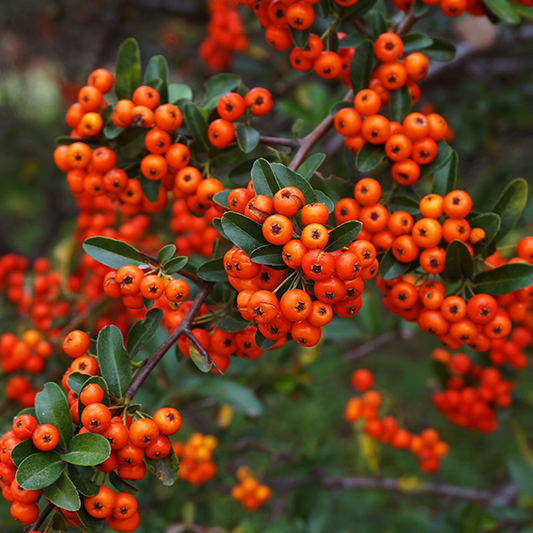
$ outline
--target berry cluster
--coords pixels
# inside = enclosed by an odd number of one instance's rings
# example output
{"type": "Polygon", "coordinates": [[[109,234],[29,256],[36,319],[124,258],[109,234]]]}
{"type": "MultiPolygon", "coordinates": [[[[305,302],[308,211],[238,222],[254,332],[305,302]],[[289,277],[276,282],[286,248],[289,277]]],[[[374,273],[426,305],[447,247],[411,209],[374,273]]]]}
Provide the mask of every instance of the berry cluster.
{"type": "Polygon", "coordinates": [[[201,485],[213,478],[216,473],[216,467],[212,460],[212,455],[218,444],[217,439],[212,435],[204,435],[200,433],[193,433],[185,444],[178,442],[173,442],[173,447],[177,457],[180,458],[180,479],[188,482],[192,485],[197,486],[201,485]]]}
{"type": "Polygon", "coordinates": [[[372,373],[365,369],[358,369],[351,375],[351,383],[355,390],[364,393],[359,397],[354,397],[349,400],[346,406],[344,416],[347,421],[352,423],[365,418],[364,430],[371,438],[379,440],[382,444],[389,444],[395,448],[408,450],[417,456],[420,468],[424,472],[433,472],[439,469],[441,460],[448,452],[448,445],[440,439],[438,432],[431,428],[424,429],[419,435],[415,435],[406,430],[399,427],[396,418],[390,415],[379,418],[378,411],[382,401],[381,395],[376,391],[371,389],[374,381],[372,373]]]}
{"type": "Polygon", "coordinates": [[[239,502],[244,509],[252,512],[256,510],[270,499],[272,494],[270,488],[264,484],[260,484],[258,480],[254,477],[250,469],[245,466],[240,466],[235,474],[239,482],[240,483],[232,487],[231,492],[232,498],[239,502]]]}
{"type": "Polygon", "coordinates": [[[489,358],[492,364],[496,366],[502,366],[507,363],[509,366],[519,370],[524,369],[528,364],[528,357],[522,350],[531,346],[532,341],[531,322],[526,327],[522,326],[514,327],[510,336],[506,339],[498,339],[493,341],[489,354],[489,358]]]}
{"type": "Polygon", "coordinates": [[[208,0],[208,7],[210,14],[210,18],[207,28],[208,35],[202,42],[199,48],[199,55],[210,69],[224,69],[228,68],[231,62],[233,52],[243,52],[247,49],[249,44],[248,40],[244,34],[242,22],[240,15],[237,9],[238,5],[236,0],[208,0]]]}

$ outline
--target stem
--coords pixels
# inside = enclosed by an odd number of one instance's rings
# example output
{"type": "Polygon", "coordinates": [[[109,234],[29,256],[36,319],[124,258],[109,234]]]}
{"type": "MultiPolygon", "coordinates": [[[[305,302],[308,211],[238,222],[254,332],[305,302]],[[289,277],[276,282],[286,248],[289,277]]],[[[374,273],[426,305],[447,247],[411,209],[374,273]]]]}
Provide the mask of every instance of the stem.
{"type": "Polygon", "coordinates": [[[132,382],[125,396],[125,400],[132,400],[143,383],[149,375],[181,335],[185,334],[187,336],[192,335],[190,329],[194,318],[210,292],[214,284],[210,282],[202,281],[200,290],[183,320],[178,326],[152,355],[144,360],[143,368],[141,369],[132,382]]]}
{"type": "Polygon", "coordinates": [[[54,510],[55,506],[53,503],[49,503],[47,506],[39,516],[35,522],[31,525],[30,531],[37,530],[43,523],[51,512],[54,510]]]}
{"type": "Polygon", "coordinates": [[[300,144],[298,140],[292,139],[261,136],[259,142],[263,144],[272,145],[286,146],[292,148],[298,148],[300,144]]]}
{"type": "Polygon", "coordinates": [[[414,16],[412,12],[409,12],[403,17],[397,25],[394,30],[396,34],[401,35],[407,33],[418,19],[414,16]]]}
{"type": "Polygon", "coordinates": [[[353,25],[358,32],[368,37],[370,37],[370,35],[360,20],[357,20],[353,22],[353,25]]]}

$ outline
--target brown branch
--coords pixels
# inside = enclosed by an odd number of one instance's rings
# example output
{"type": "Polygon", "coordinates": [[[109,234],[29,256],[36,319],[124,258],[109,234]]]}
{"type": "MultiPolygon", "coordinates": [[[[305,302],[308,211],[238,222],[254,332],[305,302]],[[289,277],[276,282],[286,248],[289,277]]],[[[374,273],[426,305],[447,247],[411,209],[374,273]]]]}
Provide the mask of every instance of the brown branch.
{"type": "Polygon", "coordinates": [[[37,531],[46,519],[50,513],[54,510],[55,506],[53,503],[49,503],[47,506],[39,516],[35,522],[29,527],[29,531],[37,531]]]}
{"type": "Polygon", "coordinates": [[[286,146],[292,148],[297,148],[300,146],[300,142],[294,139],[280,138],[264,136],[260,136],[260,143],[269,145],[273,145],[286,146]]]}
{"type": "Polygon", "coordinates": [[[361,345],[353,350],[349,351],[344,355],[343,360],[355,360],[363,357],[369,354],[376,349],[391,342],[396,339],[406,340],[413,335],[408,330],[402,330],[398,331],[391,331],[378,336],[364,344],[361,345]]]}
{"type": "Polygon", "coordinates": [[[358,32],[368,37],[370,37],[370,35],[360,20],[355,20],[354,22],[353,20],[353,25],[358,32]]]}
{"type": "MultiPolygon", "coordinates": [[[[299,147],[289,166],[292,170],[296,170],[304,160],[307,154],[318,141],[326,134],[333,124],[334,118],[332,115],[328,114],[316,128],[300,141],[299,147]]],[[[350,89],[343,99],[343,101],[350,101],[353,97],[353,91],[350,89]]]]}
{"type": "Polygon", "coordinates": [[[402,35],[408,32],[418,19],[412,12],[409,12],[401,19],[394,29],[394,32],[399,35],[402,35]]]}
{"type": "Polygon", "coordinates": [[[212,359],[204,348],[201,344],[196,338],[190,329],[186,329],[184,334],[195,346],[202,356],[207,358],[210,364],[214,366],[219,373],[223,375],[223,373],[212,359]]]}
{"type": "Polygon", "coordinates": [[[200,290],[183,320],[154,353],[143,361],[143,366],[132,382],[125,396],[125,399],[132,400],[142,384],[168,351],[175,343],[182,334],[189,335],[192,323],[201,306],[204,302],[209,294],[214,284],[210,282],[201,281],[200,290]]]}

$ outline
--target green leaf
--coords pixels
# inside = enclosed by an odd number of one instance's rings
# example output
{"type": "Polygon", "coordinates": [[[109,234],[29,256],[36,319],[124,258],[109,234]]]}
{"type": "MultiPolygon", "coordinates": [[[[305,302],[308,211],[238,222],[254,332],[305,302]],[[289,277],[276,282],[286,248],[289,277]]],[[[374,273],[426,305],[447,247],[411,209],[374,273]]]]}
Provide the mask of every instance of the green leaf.
{"type": "Polygon", "coordinates": [[[501,241],[515,225],[518,221],[527,202],[528,196],[528,184],[523,178],[517,178],[509,183],[504,190],[491,211],[501,216],[501,226],[495,238],[495,242],[501,241]]]}
{"type": "Polygon", "coordinates": [[[210,371],[212,367],[212,365],[209,360],[205,355],[201,354],[191,341],[190,345],[189,352],[190,357],[194,363],[202,372],[206,373],[210,371]]]}
{"type": "Polygon", "coordinates": [[[277,341],[275,340],[269,339],[264,336],[258,328],[256,331],[255,338],[255,342],[260,349],[267,350],[271,348],[272,348],[277,341]]]}
{"type": "Polygon", "coordinates": [[[376,145],[366,142],[358,152],[356,158],[356,167],[363,173],[372,171],[380,165],[386,158],[385,151],[383,145],[376,145]]]}
{"type": "Polygon", "coordinates": [[[370,25],[372,37],[376,40],[381,34],[386,33],[387,29],[387,24],[383,15],[380,11],[376,10],[371,10],[368,14],[367,19],[370,25]]]}
{"type": "Polygon", "coordinates": [[[313,189],[309,183],[296,172],[279,163],[272,163],[271,167],[281,187],[293,186],[297,188],[303,193],[306,204],[316,202],[316,196],[313,189]]]}
{"type": "Polygon", "coordinates": [[[411,263],[406,263],[398,261],[394,256],[391,248],[385,252],[383,256],[379,262],[379,274],[386,280],[394,279],[399,276],[403,275],[408,272],[411,266],[411,263]]]}
{"type": "Polygon", "coordinates": [[[329,234],[329,240],[327,246],[323,249],[328,252],[341,249],[354,241],[360,232],[362,227],[362,223],[358,221],[348,221],[334,228],[329,234]]]}
{"type": "Polygon", "coordinates": [[[482,507],[478,503],[470,502],[464,508],[459,519],[458,528],[458,533],[480,533],[484,517],[484,512],[482,507]]]}
{"type": "Polygon", "coordinates": [[[421,33],[412,33],[402,36],[402,38],[404,49],[404,54],[408,54],[416,51],[423,50],[429,47],[433,44],[433,39],[421,33]]]}
{"type": "Polygon", "coordinates": [[[231,189],[226,189],[217,193],[213,196],[213,201],[219,205],[226,208],[227,209],[229,209],[228,198],[232,191],[231,189]]]}
{"type": "Polygon", "coordinates": [[[317,198],[317,202],[322,203],[328,208],[328,212],[331,213],[335,210],[334,209],[335,205],[332,200],[321,191],[315,189],[315,193],[317,198]]]}
{"type": "Polygon", "coordinates": [[[456,281],[467,278],[473,277],[474,267],[473,259],[466,245],[462,242],[458,240],[454,240],[447,246],[446,253],[444,274],[450,281],[456,281]]]}
{"type": "Polygon", "coordinates": [[[431,61],[445,62],[454,59],[456,52],[456,48],[453,44],[448,41],[441,39],[433,38],[433,44],[430,46],[424,49],[424,55],[431,61]]]}
{"type": "Polygon", "coordinates": [[[353,100],[352,102],[343,100],[340,101],[335,103],[330,109],[330,115],[334,117],[335,117],[336,113],[342,109],[347,108],[353,108],[353,100]]]}
{"type": "Polygon", "coordinates": [[[340,18],[343,20],[353,21],[361,18],[369,12],[376,4],[378,0],[358,0],[355,5],[345,8],[341,9],[340,14],[340,18]]]}
{"type": "MultiPolygon", "coordinates": [[[[364,41],[369,38],[358,32],[354,32],[349,34],[340,40],[340,46],[343,48],[358,48],[364,41]]],[[[359,0],[358,3],[362,1],[364,0],[359,0]]]]}
{"type": "Polygon", "coordinates": [[[452,156],[453,150],[446,142],[447,141],[442,140],[442,141],[437,142],[438,151],[436,156],[434,160],[429,164],[420,166],[420,179],[428,176],[432,174],[449,160],[452,156]]]}
{"type": "Polygon", "coordinates": [[[260,136],[259,132],[255,129],[251,127],[246,126],[239,124],[236,129],[236,134],[238,145],[244,153],[249,153],[253,151],[257,146],[259,144],[260,136]]]}
{"type": "Polygon", "coordinates": [[[81,522],[84,529],[91,533],[96,533],[102,530],[105,524],[106,519],[99,519],[95,518],[88,514],[83,505],[77,513],[77,515],[81,522]]]}
{"type": "Polygon", "coordinates": [[[66,449],[73,436],[72,420],[68,403],[66,398],[61,388],[55,383],[50,382],[45,384],[43,390],[36,394],[35,403],[36,417],[39,424],[50,424],[54,426],[58,429],[60,436],[59,446],[66,449]]]}
{"type": "Polygon", "coordinates": [[[75,486],[66,473],[63,472],[57,481],[53,484],[43,489],[42,495],[58,507],[70,511],[78,511],[81,506],[81,500],[75,486]]]}
{"type": "Polygon", "coordinates": [[[60,456],[64,461],[71,464],[83,466],[94,466],[100,464],[110,457],[111,448],[108,440],[101,435],[87,432],[74,436],[69,445],[69,452],[60,456]]]}
{"type": "Polygon", "coordinates": [[[139,45],[135,39],[129,37],[120,47],[116,61],[114,86],[117,99],[130,99],[134,91],[141,83],[141,62],[139,45]]]}
{"type": "Polygon", "coordinates": [[[315,11],[316,16],[317,16],[323,19],[327,18],[329,15],[331,10],[331,6],[329,2],[329,0],[320,0],[318,3],[313,6],[315,11]]]}
{"type": "Polygon", "coordinates": [[[334,175],[330,175],[323,181],[328,190],[330,190],[337,194],[341,198],[348,197],[352,197],[354,193],[354,184],[346,180],[334,175]]]}
{"type": "Polygon", "coordinates": [[[294,44],[299,48],[303,48],[307,44],[309,37],[310,33],[310,29],[302,30],[298,30],[292,27],[289,27],[294,44]]]}
{"type": "Polygon", "coordinates": [[[169,99],[169,103],[176,105],[179,102],[183,100],[192,100],[193,93],[190,87],[184,84],[170,83],[168,87],[169,99]]]}
{"type": "Polygon", "coordinates": [[[159,196],[161,185],[161,180],[151,180],[147,178],[142,174],[138,177],[141,185],[141,189],[149,202],[155,202],[159,196]]]}
{"type": "Polygon", "coordinates": [[[21,462],[16,473],[16,479],[18,484],[23,488],[27,490],[39,490],[52,484],[60,477],[66,465],[58,453],[54,451],[48,452],[40,452],[29,456],[21,462]]]}
{"type": "Polygon", "coordinates": [[[486,293],[492,295],[497,295],[506,294],[527,287],[533,283],[533,265],[522,263],[511,263],[477,274],[474,279],[476,292],[481,293],[486,293]]]}
{"type": "Polygon", "coordinates": [[[316,153],[307,158],[298,168],[296,172],[301,175],[304,179],[308,181],[313,175],[321,165],[324,161],[326,157],[324,153],[316,153]]]}
{"type": "Polygon", "coordinates": [[[169,80],[169,70],[167,60],[161,55],[156,55],[151,57],[146,67],[144,74],[144,83],[147,84],[152,80],[158,78],[162,80],[162,87],[158,90],[160,97],[160,103],[165,104],[169,102],[168,84],[169,80]]]}
{"type": "Polygon", "coordinates": [[[253,262],[256,263],[269,266],[285,266],[281,253],[283,248],[279,246],[271,244],[267,244],[260,247],[253,251],[250,257],[253,262]]]}
{"type": "Polygon", "coordinates": [[[226,73],[222,73],[211,77],[204,84],[207,90],[204,102],[201,107],[209,111],[215,108],[220,97],[227,93],[235,90],[238,86],[240,82],[239,77],[233,74],[226,73]]]}
{"type": "Polygon", "coordinates": [[[513,3],[507,0],[483,0],[484,5],[493,13],[496,17],[504,22],[511,24],[516,24],[520,23],[521,19],[519,14],[515,9],[513,3]]]}
{"type": "Polygon", "coordinates": [[[156,460],[145,458],[145,462],[152,474],[161,481],[164,486],[172,486],[178,478],[179,462],[174,450],[171,447],[171,452],[165,458],[156,460]]]}
{"type": "Polygon", "coordinates": [[[48,527],[50,527],[52,531],[65,532],[69,530],[64,517],[59,511],[55,510],[52,515],[52,518],[50,522],[48,527]]]}
{"type": "Polygon", "coordinates": [[[93,483],[92,479],[95,473],[94,469],[90,467],[71,464],[68,467],[68,473],[71,480],[80,494],[87,497],[95,496],[99,491],[99,486],[93,483]]]}
{"type": "Polygon", "coordinates": [[[141,254],[135,248],[124,242],[115,239],[99,236],[85,239],[83,246],[84,251],[91,257],[102,264],[111,268],[117,269],[127,265],[137,265],[146,264],[146,262],[141,254]]]}
{"type": "Polygon", "coordinates": [[[411,111],[411,95],[408,87],[406,83],[399,89],[395,90],[390,93],[390,99],[389,104],[391,119],[401,124],[405,118],[411,111]]]}
{"type": "Polygon", "coordinates": [[[157,255],[157,259],[160,265],[164,264],[165,263],[171,259],[174,255],[176,251],[176,246],[172,244],[168,244],[160,249],[157,255]]]}
{"type": "Polygon", "coordinates": [[[200,265],[197,270],[197,275],[202,279],[207,281],[216,282],[221,282],[228,281],[228,276],[224,268],[224,261],[222,256],[218,258],[212,259],[205,262],[200,265]]]}
{"type": "Polygon", "coordinates": [[[229,332],[238,332],[244,330],[249,324],[249,322],[242,318],[241,314],[233,313],[228,315],[220,322],[219,327],[221,330],[229,332]]]}
{"type": "Polygon", "coordinates": [[[266,196],[272,199],[275,193],[282,188],[275,175],[269,162],[263,158],[259,158],[254,163],[251,170],[251,177],[256,194],[266,196]]]}
{"type": "Polygon", "coordinates": [[[109,473],[109,480],[114,487],[120,492],[123,492],[134,495],[139,493],[139,489],[131,483],[123,479],[114,472],[109,473]]]}
{"type": "Polygon", "coordinates": [[[429,11],[431,7],[431,6],[424,3],[420,0],[415,0],[412,5],[411,7],[411,11],[416,18],[421,18],[426,15],[429,11]]]}
{"type": "Polygon", "coordinates": [[[242,214],[233,212],[225,212],[222,218],[222,227],[225,233],[231,241],[248,255],[249,255],[257,248],[268,243],[263,235],[261,225],[242,214]]]}
{"type": "Polygon", "coordinates": [[[163,319],[164,314],[162,310],[157,308],[149,310],[146,314],[145,319],[140,319],[135,322],[128,332],[127,343],[127,351],[130,357],[133,358],[155,335],[163,319]]]}
{"type": "Polygon", "coordinates": [[[83,373],[76,372],[71,373],[67,379],[67,384],[75,393],[79,394],[83,385],[84,385],[88,378],[88,375],[83,373]]]}
{"type": "Polygon", "coordinates": [[[165,85],[164,81],[160,78],[155,78],[146,82],[146,85],[152,88],[159,94],[165,92],[165,85]]]}
{"type": "Polygon", "coordinates": [[[396,207],[401,207],[401,209],[411,214],[420,214],[419,205],[419,201],[411,197],[399,194],[393,197],[390,204],[396,207]]]}
{"type": "Polygon", "coordinates": [[[363,89],[368,88],[373,69],[374,53],[374,44],[369,40],[365,40],[358,47],[352,59],[350,69],[350,77],[354,94],[363,89]]]}
{"type": "Polygon", "coordinates": [[[132,374],[132,370],[129,357],[125,349],[122,334],[120,330],[113,325],[104,327],[98,334],[97,343],[97,349],[98,361],[101,375],[107,381],[110,392],[118,399],[123,398],[131,382],[132,374]]]}
{"type": "Polygon", "coordinates": [[[186,266],[188,262],[188,258],[184,256],[175,256],[163,265],[163,269],[166,274],[171,275],[178,272],[186,266]]]}
{"type": "Polygon", "coordinates": [[[501,223],[500,217],[495,213],[484,213],[476,216],[468,220],[471,228],[482,228],[485,232],[485,238],[478,244],[474,245],[475,256],[490,245],[499,231],[501,223]]]}
{"type": "Polygon", "coordinates": [[[458,160],[458,153],[453,149],[450,158],[439,168],[434,171],[432,192],[443,197],[456,188],[458,160]]]}
{"type": "Polygon", "coordinates": [[[12,449],[11,454],[11,458],[14,464],[18,467],[23,460],[27,457],[34,454],[38,453],[39,451],[33,444],[32,439],[28,438],[21,441],[12,449]]]}
{"type": "Polygon", "coordinates": [[[533,10],[529,7],[519,3],[515,3],[513,6],[515,11],[520,15],[524,17],[529,19],[533,19],[533,10]]]}
{"type": "Polygon", "coordinates": [[[184,120],[187,127],[194,140],[200,149],[205,151],[209,148],[208,135],[207,133],[208,127],[206,118],[197,106],[191,102],[186,102],[183,107],[182,111],[184,120]]]}

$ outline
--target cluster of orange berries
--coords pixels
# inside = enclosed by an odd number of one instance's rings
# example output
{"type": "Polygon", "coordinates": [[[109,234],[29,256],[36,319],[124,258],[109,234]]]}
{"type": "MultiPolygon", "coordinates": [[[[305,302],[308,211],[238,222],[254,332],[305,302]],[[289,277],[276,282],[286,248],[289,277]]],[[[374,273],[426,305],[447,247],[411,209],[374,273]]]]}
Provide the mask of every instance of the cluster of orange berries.
{"type": "MultiPolygon", "coordinates": [[[[208,131],[208,137],[212,145],[218,148],[224,148],[231,144],[235,138],[235,130],[233,123],[241,118],[247,109],[253,116],[262,116],[268,113],[272,109],[273,103],[271,93],[267,90],[260,87],[249,90],[243,98],[239,93],[231,92],[220,97],[217,103],[217,112],[221,118],[215,120],[209,124],[208,131]]],[[[213,193],[221,191],[224,187],[220,183],[220,188],[213,193]]]]}
{"type": "Polygon", "coordinates": [[[204,435],[200,433],[193,433],[185,444],[175,441],[172,445],[177,457],[180,459],[180,479],[189,483],[195,486],[201,485],[213,478],[216,473],[216,467],[212,460],[212,455],[218,444],[217,438],[212,435],[204,435]]]}
{"type": "Polygon", "coordinates": [[[253,475],[250,468],[241,465],[236,472],[236,477],[239,483],[231,488],[231,497],[238,501],[244,509],[252,512],[256,510],[270,499],[272,494],[270,487],[260,483],[253,475]]]}
{"type": "Polygon", "coordinates": [[[512,402],[511,392],[514,387],[514,383],[504,380],[496,368],[483,368],[473,363],[470,357],[463,353],[451,354],[444,349],[438,348],[433,351],[432,357],[446,366],[451,375],[446,381],[446,387],[444,391],[434,393],[432,399],[436,408],[455,424],[463,427],[475,429],[484,433],[494,432],[498,426],[495,409],[509,407],[512,402]]]}
{"type": "MultiPolygon", "coordinates": [[[[312,5],[320,0],[306,0],[302,1],[294,0],[236,0],[253,10],[262,26],[266,29],[265,36],[268,43],[278,51],[288,50],[294,42],[291,30],[308,30],[312,25],[315,18],[315,13],[312,5]]],[[[349,72],[351,59],[355,52],[355,48],[340,48],[338,53],[332,51],[324,50],[324,44],[321,38],[315,34],[310,34],[307,43],[301,48],[297,47],[293,48],[290,54],[291,65],[297,70],[305,72],[314,69],[319,76],[326,79],[333,79],[339,77],[346,85],[350,85],[349,72]]],[[[347,0],[336,0],[337,4],[344,6],[355,3],[347,0]]],[[[346,35],[339,34],[340,39],[346,35]]]]}
{"type": "Polygon", "coordinates": [[[140,309],[144,307],[144,299],[152,300],[156,300],[164,296],[169,303],[174,304],[183,302],[189,296],[189,287],[185,281],[180,279],[167,279],[157,274],[142,269],[134,265],[127,265],[117,270],[112,270],[105,276],[104,283],[104,291],[106,295],[112,298],[121,298],[124,305],[129,308],[136,309],[140,309]]]}
{"type": "Polygon", "coordinates": [[[532,340],[531,323],[526,326],[518,326],[514,328],[509,338],[505,339],[498,339],[493,341],[489,354],[489,358],[492,363],[497,366],[501,366],[506,363],[516,369],[524,369],[528,364],[528,357],[522,351],[532,345],[532,340]]]}
{"type": "Polygon", "coordinates": [[[53,350],[52,345],[38,330],[30,329],[23,333],[20,339],[13,333],[6,333],[0,336],[0,365],[4,373],[10,374],[19,371],[24,371],[33,374],[37,374],[43,371],[46,360],[51,354],[53,350]]]}
{"type": "Polygon", "coordinates": [[[346,406],[344,416],[347,421],[352,423],[365,418],[364,432],[368,435],[384,444],[389,444],[397,449],[406,449],[416,455],[420,467],[423,472],[433,472],[439,469],[441,460],[449,451],[448,445],[440,439],[438,432],[431,428],[424,429],[419,435],[415,435],[406,430],[399,427],[396,418],[391,415],[378,418],[378,412],[382,399],[380,394],[371,388],[374,382],[372,373],[365,369],[358,369],[351,375],[351,383],[355,390],[363,393],[361,397],[354,397],[349,400],[346,406]]]}
{"type": "Polygon", "coordinates": [[[243,31],[243,27],[236,0],[208,0],[208,7],[210,14],[210,18],[207,28],[208,35],[202,42],[199,48],[199,55],[210,69],[224,69],[230,66],[233,52],[244,52],[248,47],[249,43],[243,31]]]}

